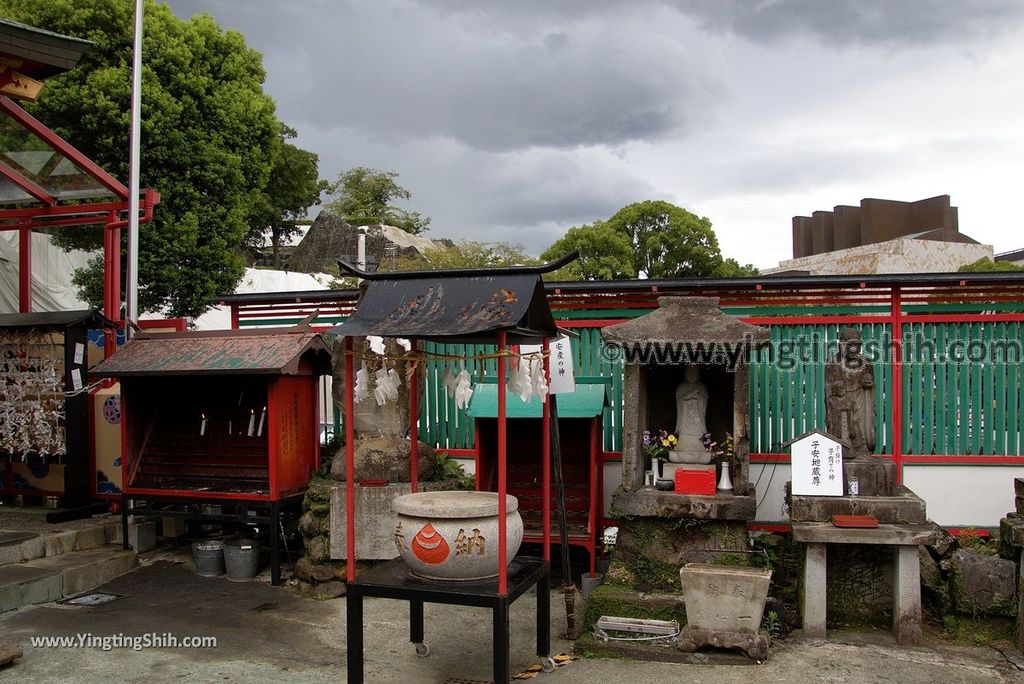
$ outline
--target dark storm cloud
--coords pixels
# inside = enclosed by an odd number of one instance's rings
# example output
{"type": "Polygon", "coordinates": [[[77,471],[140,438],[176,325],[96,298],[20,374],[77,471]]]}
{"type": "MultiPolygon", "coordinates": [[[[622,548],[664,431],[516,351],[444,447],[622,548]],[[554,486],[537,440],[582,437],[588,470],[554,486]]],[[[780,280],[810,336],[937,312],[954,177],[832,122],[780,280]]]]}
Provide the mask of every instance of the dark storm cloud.
{"type": "Polygon", "coordinates": [[[592,145],[614,145],[684,134],[702,121],[727,90],[722,69],[686,36],[687,22],[671,12],[679,26],[648,26],[643,16],[521,16],[499,22],[479,11],[451,12],[410,2],[337,3],[315,2],[243,2],[172,0],[171,5],[181,15],[207,8],[222,25],[240,29],[251,44],[265,53],[269,85],[285,114],[301,109],[303,118],[321,127],[346,126],[387,143],[431,137],[449,138],[476,149],[498,151],[532,147],[571,148],[592,145]]]}
{"type": "Polygon", "coordinates": [[[895,46],[974,43],[1020,25],[1024,16],[1024,4],[1018,0],[674,0],[672,4],[699,21],[708,30],[733,33],[755,41],[776,41],[802,34],[814,36],[826,45],[878,44],[895,46]]]}

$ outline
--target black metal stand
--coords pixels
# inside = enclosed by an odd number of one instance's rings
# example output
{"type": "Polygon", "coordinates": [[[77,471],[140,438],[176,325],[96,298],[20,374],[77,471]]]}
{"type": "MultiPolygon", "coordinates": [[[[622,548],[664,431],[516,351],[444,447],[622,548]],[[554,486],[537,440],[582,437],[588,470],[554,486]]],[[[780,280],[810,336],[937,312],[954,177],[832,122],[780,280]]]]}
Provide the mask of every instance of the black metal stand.
{"type": "Polygon", "coordinates": [[[304,497],[304,493],[272,501],[256,501],[233,499],[222,499],[206,498],[200,499],[175,496],[165,496],[121,494],[121,513],[123,536],[123,548],[127,551],[130,547],[127,534],[128,526],[128,515],[133,514],[146,514],[180,518],[210,523],[235,523],[240,524],[255,523],[269,528],[268,548],[270,555],[271,581],[274,586],[281,584],[280,559],[280,543],[282,524],[282,508],[298,505],[304,497]],[[193,510],[157,509],[137,506],[140,501],[155,504],[243,506],[248,509],[266,512],[259,515],[245,516],[222,514],[211,514],[193,510]],[[127,504],[128,499],[137,503],[130,510],[127,504]]]}
{"type": "Polygon", "coordinates": [[[429,652],[424,643],[423,603],[437,603],[491,608],[493,618],[493,678],[496,683],[508,683],[510,676],[509,647],[509,605],[536,584],[537,596],[536,621],[537,655],[544,659],[550,657],[550,605],[549,582],[550,564],[538,558],[516,557],[510,564],[508,572],[508,593],[504,596],[497,594],[497,580],[478,582],[444,582],[425,580],[414,576],[400,558],[383,563],[368,571],[347,586],[347,681],[351,684],[364,683],[363,654],[363,597],[375,597],[405,600],[410,603],[410,639],[421,656],[429,652]]]}

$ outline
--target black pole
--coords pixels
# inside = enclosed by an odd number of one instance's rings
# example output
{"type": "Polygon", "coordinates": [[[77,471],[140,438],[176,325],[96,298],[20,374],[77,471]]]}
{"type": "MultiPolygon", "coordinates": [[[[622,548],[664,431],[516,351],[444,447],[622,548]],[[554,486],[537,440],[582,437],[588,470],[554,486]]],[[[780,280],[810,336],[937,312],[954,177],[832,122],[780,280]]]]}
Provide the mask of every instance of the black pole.
{"type": "Polygon", "coordinates": [[[569,553],[567,517],[566,513],[565,490],[563,477],[559,427],[556,395],[552,394],[549,396],[550,408],[550,434],[553,471],[555,480],[558,519],[564,593],[566,607],[567,627],[567,637],[571,639],[576,638],[575,601],[575,587],[572,578],[569,553]]]}

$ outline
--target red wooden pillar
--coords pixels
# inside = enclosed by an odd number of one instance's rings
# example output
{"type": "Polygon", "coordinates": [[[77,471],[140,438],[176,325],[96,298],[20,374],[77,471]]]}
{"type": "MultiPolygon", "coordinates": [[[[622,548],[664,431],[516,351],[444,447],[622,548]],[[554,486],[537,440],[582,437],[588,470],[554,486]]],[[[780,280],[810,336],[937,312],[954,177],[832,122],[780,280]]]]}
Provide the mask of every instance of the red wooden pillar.
{"type": "Polygon", "coordinates": [[[497,378],[498,412],[497,437],[498,445],[498,538],[498,593],[503,596],[507,594],[507,548],[506,529],[507,459],[506,430],[507,426],[506,403],[506,331],[499,331],[497,343],[497,378]]]}
{"type": "MultiPolygon", "coordinates": [[[[550,561],[550,507],[551,489],[550,485],[551,469],[551,450],[550,409],[549,396],[545,395],[543,403],[542,428],[542,500],[543,560],[550,561]]],[[[545,338],[542,345],[543,357],[543,371],[545,380],[550,383],[550,346],[549,339],[545,338]]]]}
{"type": "Polygon", "coordinates": [[[31,247],[32,233],[30,228],[21,228],[19,232],[19,312],[28,314],[32,309],[32,252],[31,247]]]}
{"type": "Polygon", "coordinates": [[[354,370],[353,347],[351,336],[345,336],[344,341],[344,362],[345,384],[344,400],[345,420],[346,495],[347,558],[346,563],[346,580],[350,583],[355,580],[355,497],[354,483],[355,479],[354,458],[354,370]]]}

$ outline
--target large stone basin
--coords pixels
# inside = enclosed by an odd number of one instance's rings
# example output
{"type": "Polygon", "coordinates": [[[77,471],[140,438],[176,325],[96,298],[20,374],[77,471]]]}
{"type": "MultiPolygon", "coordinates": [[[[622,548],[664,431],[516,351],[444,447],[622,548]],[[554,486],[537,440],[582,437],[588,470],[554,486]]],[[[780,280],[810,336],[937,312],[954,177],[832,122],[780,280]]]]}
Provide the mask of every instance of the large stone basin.
{"type": "MultiPolygon", "coordinates": [[[[401,556],[414,574],[427,579],[450,581],[484,580],[498,575],[498,494],[490,492],[439,491],[407,494],[395,498],[391,506],[396,515],[395,544],[401,556]]],[[[516,497],[509,495],[506,499],[506,524],[507,558],[510,562],[522,543],[523,527],[516,497]]]]}

